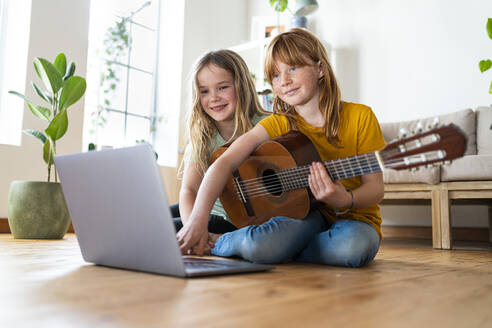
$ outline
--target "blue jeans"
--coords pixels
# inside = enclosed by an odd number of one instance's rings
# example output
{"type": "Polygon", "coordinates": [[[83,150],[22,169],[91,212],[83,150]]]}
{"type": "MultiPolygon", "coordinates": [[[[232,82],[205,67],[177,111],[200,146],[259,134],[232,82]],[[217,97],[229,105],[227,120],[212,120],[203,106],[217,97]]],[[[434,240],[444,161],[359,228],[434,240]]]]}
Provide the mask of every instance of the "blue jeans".
{"type": "Polygon", "coordinates": [[[350,267],[361,267],[372,261],[379,249],[380,239],[376,230],[370,225],[362,221],[348,220],[340,220],[330,225],[318,211],[313,211],[303,220],[299,220],[281,216],[275,217],[260,225],[248,226],[235,231],[223,234],[216,242],[215,246],[212,250],[213,255],[226,257],[237,256],[249,261],[259,263],[284,263],[292,260],[296,261],[350,267]]]}

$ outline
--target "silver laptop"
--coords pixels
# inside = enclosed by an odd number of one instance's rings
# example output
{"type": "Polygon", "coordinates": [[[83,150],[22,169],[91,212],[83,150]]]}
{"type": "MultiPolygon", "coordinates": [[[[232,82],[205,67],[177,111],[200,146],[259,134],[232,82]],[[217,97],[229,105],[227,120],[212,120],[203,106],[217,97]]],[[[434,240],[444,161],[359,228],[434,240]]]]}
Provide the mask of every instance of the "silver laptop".
{"type": "Polygon", "coordinates": [[[263,271],[274,268],[274,266],[257,264],[241,261],[182,256],[177,242],[175,229],[166,195],[163,187],[159,169],[151,146],[146,143],[132,147],[56,156],[55,161],[65,198],[83,257],[85,261],[106,266],[184,277],[263,271]]]}

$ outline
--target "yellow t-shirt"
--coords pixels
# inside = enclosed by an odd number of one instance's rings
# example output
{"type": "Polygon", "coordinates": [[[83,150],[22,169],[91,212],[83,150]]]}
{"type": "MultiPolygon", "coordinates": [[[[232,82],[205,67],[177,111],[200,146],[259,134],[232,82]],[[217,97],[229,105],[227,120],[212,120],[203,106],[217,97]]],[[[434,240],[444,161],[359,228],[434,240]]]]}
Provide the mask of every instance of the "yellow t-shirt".
{"type": "MultiPolygon", "coordinates": [[[[364,105],[346,102],[343,102],[342,109],[340,115],[340,123],[339,136],[341,148],[337,148],[329,143],[324,133],[323,127],[314,127],[305,122],[301,116],[297,115],[298,125],[298,129],[310,139],[314,145],[323,161],[333,160],[372,152],[380,150],[386,145],[378,122],[370,107],[364,105]]],[[[352,210],[344,215],[339,216],[335,216],[332,207],[328,205],[321,207],[320,210],[327,220],[333,222],[342,219],[352,219],[366,222],[372,225],[377,231],[381,239],[381,218],[379,206],[378,204],[366,208],[352,210]]],[[[287,117],[283,115],[275,114],[264,119],[259,122],[266,130],[270,137],[272,139],[289,132],[289,126],[287,117]]],[[[355,189],[359,187],[362,183],[361,177],[354,177],[346,179],[340,181],[346,188],[355,189]]]]}

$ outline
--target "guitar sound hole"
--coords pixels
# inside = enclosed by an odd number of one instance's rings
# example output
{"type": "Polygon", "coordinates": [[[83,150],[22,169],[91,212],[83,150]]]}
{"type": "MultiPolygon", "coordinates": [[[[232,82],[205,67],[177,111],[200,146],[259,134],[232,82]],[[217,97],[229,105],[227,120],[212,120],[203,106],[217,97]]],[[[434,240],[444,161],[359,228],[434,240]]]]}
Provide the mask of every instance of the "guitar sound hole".
{"type": "Polygon", "coordinates": [[[275,171],[271,169],[268,169],[264,171],[262,176],[263,184],[269,193],[275,196],[280,196],[283,192],[281,183],[279,178],[275,172],[275,171]]]}

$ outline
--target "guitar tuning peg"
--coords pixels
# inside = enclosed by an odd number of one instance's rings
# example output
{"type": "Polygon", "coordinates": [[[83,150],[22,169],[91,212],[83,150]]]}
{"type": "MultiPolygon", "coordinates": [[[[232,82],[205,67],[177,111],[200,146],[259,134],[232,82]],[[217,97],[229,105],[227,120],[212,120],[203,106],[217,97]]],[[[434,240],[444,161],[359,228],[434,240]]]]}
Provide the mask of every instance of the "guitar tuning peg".
{"type": "Polygon", "coordinates": [[[402,139],[407,137],[408,136],[408,132],[405,128],[401,128],[399,131],[398,139],[402,139]]]}
{"type": "Polygon", "coordinates": [[[421,122],[419,121],[417,124],[416,129],[415,129],[417,133],[422,133],[424,130],[424,128],[421,122]]]}
{"type": "Polygon", "coordinates": [[[433,121],[433,122],[428,125],[428,129],[430,130],[434,129],[438,127],[440,123],[439,122],[439,118],[435,117],[433,121]]]}

